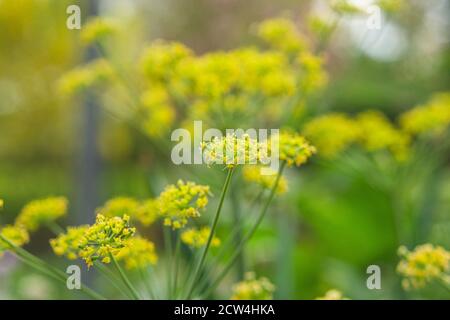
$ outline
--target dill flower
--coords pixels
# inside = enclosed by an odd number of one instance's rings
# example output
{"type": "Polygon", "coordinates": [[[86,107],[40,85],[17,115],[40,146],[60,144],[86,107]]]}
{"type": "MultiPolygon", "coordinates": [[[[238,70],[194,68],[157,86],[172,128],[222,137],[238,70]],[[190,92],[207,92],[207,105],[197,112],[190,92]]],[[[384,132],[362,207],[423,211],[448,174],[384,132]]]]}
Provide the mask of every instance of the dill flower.
{"type": "Polygon", "coordinates": [[[310,144],[304,137],[296,133],[282,132],[278,135],[271,138],[274,139],[278,139],[279,145],[279,159],[285,161],[289,167],[290,166],[294,165],[298,167],[305,163],[312,155],[316,153],[316,148],[310,144]]]}
{"type": "Polygon", "coordinates": [[[263,277],[256,279],[254,272],[247,272],[244,280],[238,283],[233,286],[233,292],[231,300],[269,300],[273,299],[273,292],[275,291],[275,287],[267,278],[263,277]]]}
{"type": "Polygon", "coordinates": [[[408,135],[397,129],[392,124],[381,112],[371,110],[358,114],[356,120],[361,131],[360,140],[364,148],[369,151],[375,151],[386,148],[390,150],[398,160],[403,160],[407,157],[410,139],[408,135]]]}
{"type": "Polygon", "coordinates": [[[409,133],[414,134],[421,134],[425,133],[438,134],[444,131],[450,124],[450,92],[446,92],[444,93],[440,93],[433,95],[429,102],[428,102],[423,105],[418,106],[402,114],[400,118],[400,123],[402,128],[409,133]]]}
{"type": "MultiPolygon", "coordinates": [[[[245,181],[254,183],[260,186],[265,189],[271,189],[276,181],[277,172],[273,170],[268,174],[261,174],[262,166],[245,166],[243,169],[243,177],[245,181]]],[[[288,188],[287,185],[287,181],[285,177],[281,176],[278,183],[276,190],[277,193],[280,194],[286,193],[288,188]]],[[[271,170],[268,166],[265,170],[271,170]]]]}
{"type": "Polygon", "coordinates": [[[112,78],[114,74],[113,70],[109,63],[105,60],[100,58],[93,61],[87,64],[73,69],[64,74],[58,81],[58,88],[61,93],[65,95],[70,95],[78,93],[92,86],[101,84],[108,80],[112,78]]]}
{"type": "Polygon", "coordinates": [[[154,243],[145,239],[141,237],[132,237],[125,241],[123,247],[115,256],[118,261],[123,261],[125,264],[125,268],[129,270],[138,269],[142,269],[150,265],[154,265],[157,263],[158,257],[155,251],[155,247],[154,243]]]}
{"type": "Polygon", "coordinates": [[[201,147],[204,161],[208,166],[214,164],[222,164],[229,168],[233,168],[240,164],[256,164],[265,161],[267,155],[264,155],[265,146],[263,143],[259,143],[247,134],[243,134],[240,138],[235,134],[228,134],[224,137],[215,137],[209,142],[202,142],[201,147]]]}
{"type": "Polygon", "coordinates": [[[297,52],[303,49],[307,46],[304,38],[300,34],[295,24],[291,20],[283,18],[276,18],[263,21],[263,22],[258,25],[257,32],[258,36],[274,48],[284,51],[289,52],[297,52]]]}
{"type": "Polygon", "coordinates": [[[175,120],[175,111],[170,102],[169,96],[167,92],[163,87],[156,86],[148,90],[141,96],[142,124],[145,132],[151,137],[159,137],[168,132],[175,120]]]}
{"type": "Polygon", "coordinates": [[[433,280],[441,281],[450,286],[450,277],[449,273],[450,269],[450,252],[439,246],[434,246],[430,244],[424,244],[416,247],[413,251],[409,251],[406,247],[402,246],[399,248],[398,253],[402,258],[397,267],[397,272],[404,277],[402,284],[404,288],[408,290],[412,288],[416,289],[424,287],[425,285],[433,280]]]}
{"type": "Polygon", "coordinates": [[[68,227],[66,233],[61,234],[56,238],[50,240],[50,244],[54,252],[58,256],[64,256],[71,260],[76,260],[79,256],[80,247],[83,238],[89,226],[84,224],[83,226],[73,227],[68,227]]]}
{"type": "Polygon", "coordinates": [[[310,139],[318,149],[320,155],[327,158],[333,158],[342,151],[355,142],[356,142],[360,135],[360,132],[356,122],[352,119],[344,114],[336,113],[331,113],[313,119],[306,123],[303,131],[306,137],[310,139]]]}
{"type": "Polygon", "coordinates": [[[4,200],[2,199],[0,199],[0,208],[1,210],[4,206],[4,200]]]}
{"type": "Polygon", "coordinates": [[[37,230],[40,226],[54,221],[61,217],[65,216],[67,212],[68,204],[68,200],[64,197],[53,197],[40,200],[36,200],[29,203],[24,207],[16,219],[16,224],[20,225],[24,227],[29,231],[33,231],[37,230]]]}
{"type": "MultiPolygon", "coordinates": [[[[199,229],[193,228],[188,229],[184,231],[181,235],[181,239],[183,243],[194,248],[199,248],[204,246],[207,242],[210,235],[210,228],[205,226],[199,229]]],[[[211,245],[212,247],[216,247],[220,245],[220,239],[214,236],[212,240],[211,245]]]]}
{"type": "Polygon", "coordinates": [[[129,216],[125,215],[122,217],[105,217],[104,215],[98,214],[95,222],[92,226],[88,227],[80,241],[80,250],[79,255],[86,263],[89,267],[92,266],[95,261],[100,260],[104,263],[110,263],[110,254],[115,255],[126,245],[126,241],[135,234],[136,229],[129,226],[129,216]]]}
{"type": "Polygon", "coordinates": [[[112,217],[116,216],[121,217],[125,215],[132,217],[134,217],[140,205],[138,201],[132,198],[128,197],[117,197],[107,201],[102,207],[97,209],[97,213],[103,215],[107,217],[112,217]]]}
{"type": "Polygon", "coordinates": [[[334,289],[331,289],[326,292],[324,296],[316,298],[316,300],[348,300],[348,298],[344,297],[342,293],[338,290],[334,289]]]}
{"type": "Polygon", "coordinates": [[[179,180],[175,185],[168,185],[158,198],[158,203],[160,215],[164,218],[164,226],[170,226],[174,229],[178,229],[184,227],[188,221],[189,218],[195,218],[200,216],[200,210],[205,208],[208,202],[208,196],[210,192],[209,186],[199,185],[192,182],[186,182],[179,180]]]}
{"type": "MultiPolygon", "coordinates": [[[[0,235],[5,238],[14,245],[19,247],[24,245],[29,242],[29,235],[26,229],[20,226],[16,225],[7,225],[0,229],[0,235]]],[[[4,251],[10,249],[9,244],[4,241],[0,237],[0,257],[4,251]]]]}
{"type": "Polygon", "coordinates": [[[101,18],[93,18],[86,23],[83,27],[81,33],[81,39],[85,44],[89,44],[104,39],[117,31],[117,26],[114,22],[109,19],[101,18]]]}
{"type": "Polygon", "coordinates": [[[331,7],[336,13],[341,14],[353,14],[362,13],[362,11],[360,7],[352,3],[351,1],[347,0],[334,0],[330,3],[331,7]]]}
{"type": "Polygon", "coordinates": [[[377,0],[376,3],[381,9],[387,12],[396,12],[400,10],[405,7],[406,3],[404,0],[377,0]]]}
{"type": "Polygon", "coordinates": [[[142,225],[147,226],[148,226],[154,223],[158,218],[159,203],[157,199],[149,199],[142,202],[135,213],[135,219],[139,221],[142,225]]]}

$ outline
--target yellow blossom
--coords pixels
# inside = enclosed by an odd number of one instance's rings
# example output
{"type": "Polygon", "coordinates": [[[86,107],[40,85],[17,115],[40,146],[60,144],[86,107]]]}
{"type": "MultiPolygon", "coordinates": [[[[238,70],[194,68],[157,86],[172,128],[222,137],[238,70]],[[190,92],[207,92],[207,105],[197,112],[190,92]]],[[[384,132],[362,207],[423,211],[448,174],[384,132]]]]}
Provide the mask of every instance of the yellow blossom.
{"type": "Polygon", "coordinates": [[[80,247],[83,238],[89,226],[85,225],[77,227],[68,227],[66,233],[58,235],[58,237],[50,240],[50,244],[55,254],[59,256],[65,256],[70,260],[74,260],[79,257],[80,247]]]}
{"type": "Polygon", "coordinates": [[[274,48],[284,51],[289,52],[297,52],[307,47],[305,39],[301,36],[295,24],[291,20],[283,18],[276,18],[267,20],[259,24],[257,32],[259,37],[269,44],[274,48]]]}
{"type": "Polygon", "coordinates": [[[81,34],[81,38],[84,43],[89,44],[95,41],[103,40],[108,36],[116,32],[117,30],[117,26],[112,20],[103,18],[93,18],[86,23],[82,28],[81,34]]]}
{"type": "Polygon", "coordinates": [[[345,298],[340,290],[332,289],[326,292],[324,296],[316,298],[316,300],[348,300],[348,298],[345,298]]]}
{"type": "MultiPolygon", "coordinates": [[[[261,172],[263,168],[262,166],[245,166],[243,169],[243,177],[245,181],[255,183],[265,189],[271,189],[276,181],[277,172],[267,167],[263,169],[271,171],[267,174],[262,174],[261,172]]],[[[277,194],[284,194],[287,190],[287,181],[285,177],[281,176],[278,183],[276,190],[277,194]]]]}
{"type": "MultiPolygon", "coordinates": [[[[6,225],[0,229],[0,235],[14,245],[19,247],[24,245],[29,242],[29,235],[26,229],[20,226],[14,225],[6,225]]],[[[4,251],[10,249],[10,245],[4,241],[0,237],[0,257],[4,251]]]]}
{"type": "Polygon", "coordinates": [[[96,212],[103,215],[107,217],[112,217],[117,216],[122,217],[123,215],[127,215],[131,217],[134,217],[140,205],[138,201],[132,198],[128,197],[117,197],[107,201],[101,208],[98,208],[96,212]]]}
{"type": "Polygon", "coordinates": [[[154,243],[145,239],[141,237],[133,237],[125,241],[123,247],[115,256],[118,261],[123,261],[125,264],[125,268],[129,270],[136,269],[141,269],[145,268],[150,265],[154,265],[157,263],[158,257],[155,251],[155,247],[154,243]]]}
{"type": "MultiPolygon", "coordinates": [[[[274,139],[278,140],[279,150],[279,159],[286,162],[288,166],[294,165],[298,167],[305,163],[316,151],[315,147],[309,144],[309,142],[302,136],[296,133],[286,132],[281,132],[280,134],[272,137],[274,139]]],[[[269,145],[272,146],[272,143],[269,145]]]]}
{"type": "Polygon", "coordinates": [[[135,219],[137,220],[145,226],[149,226],[150,225],[157,220],[159,215],[158,211],[159,209],[159,204],[157,199],[149,199],[142,202],[141,203],[138,209],[135,214],[135,219]]]}
{"type": "Polygon", "coordinates": [[[186,182],[179,180],[176,185],[168,185],[158,198],[159,211],[164,220],[164,226],[170,226],[174,229],[178,229],[184,227],[188,221],[189,218],[195,218],[200,216],[200,210],[205,208],[208,202],[209,186],[199,185],[192,182],[186,182]]]}
{"type": "Polygon", "coordinates": [[[169,97],[166,91],[161,86],[155,86],[147,91],[141,96],[142,114],[142,125],[145,132],[151,137],[160,137],[168,132],[173,124],[174,123],[176,114],[174,109],[170,103],[169,97]]]}
{"type": "Polygon", "coordinates": [[[413,251],[408,251],[407,247],[401,246],[398,251],[402,258],[397,267],[397,272],[404,277],[402,284],[405,289],[415,289],[422,288],[433,280],[441,281],[450,287],[450,252],[439,246],[434,246],[430,244],[424,244],[416,247],[413,251]]]}
{"type": "Polygon", "coordinates": [[[233,286],[233,294],[230,300],[269,300],[273,299],[273,292],[275,291],[275,287],[267,278],[263,277],[256,279],[254,272],[250,272],[245,275],[245,279],[241,282],[238,283],[233,286]]]}
{"type": "MultiPolygon", "coordinates": [[[[185,230],[181,235],[181,239],[183,243],[194,248],[199,248],[205,245],[206,245],[207,242],[210,235],[210,228],[208,227],[203,227],[199,229],[193,228],[192,228],[185,230]]],[[[220,239],[214,236],[211,242],[211,247],[216,247],[220,245],[220,239]]]]}
{"type": "Polygon", "coordinates": [[[27,230],[32,231],[36,231],[40,226],[54,221],[61,217],[65,216],[67,212],[68,202],[65,197],[53,197],[40,200],[36,200],[29,203],[24,207],[16,219],[16,224],[24,226],[27,230]]]}

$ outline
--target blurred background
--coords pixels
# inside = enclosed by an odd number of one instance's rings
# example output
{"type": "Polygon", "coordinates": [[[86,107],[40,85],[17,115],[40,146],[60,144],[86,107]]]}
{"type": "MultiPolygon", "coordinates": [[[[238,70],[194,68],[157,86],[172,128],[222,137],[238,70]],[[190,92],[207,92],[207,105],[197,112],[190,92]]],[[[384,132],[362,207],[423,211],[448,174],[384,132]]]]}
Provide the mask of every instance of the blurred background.
{"type": "MultiPolygon", "coordinates": [[[[207,172],[200,169],[193,173],[172,165],[163,144],[170,145],[170,131],[157,138],[150,137],[107,108],[108,97],[99,97],[88,92],[73,98],[62,97],[57,90],[58,80],[71,69],[100,56],[99,52],[82,44],[79,31],[66,28],[67,5],[80,5],[83,25],[91,16],[99,15],[113,18],[119,26],[126,26],[126,32],[114,40],[110,56],[120,61],[123,69],[133,69],[144,47],[156,39],[181,42],[199,55],[213,51],[233,49],[253,44],[255,24],[269,18],[284,16],[293,20],[324,57],[329,82],[307,101],[309,114],[316,115],[332,112],[341,112],[353,115],[369,109],[382,111],[394,124],[401,113],[428,101],[434,93],[450,90],[449,0],[407,1],[401,9],[381,12],[381,28],[376,30],[365,29],[367,16],[341,15],[330,37],[310,29],[311,17],[319,17],[327,23],[331,13],[327,1],[304,0],[191,0],[128,0],[81,1],[51,0],[0,0],[0,197],[6,201],[0,216],[1,224],[11,222],[25,204],[32,199],[63,195],[70,199],[70,213],[64,224],[92,223],[95,209],[111,197],[128,196],[142,199],[156,195],[166,183],[174,183],[179,177],[202,180],[207,172]]],[[[373,163],[362,151],[352,150],[332,160],[317,157],[307,167],[288,171],[289,192],[278,199],[270,215],[248,247],[242,267],[268,277],[277,286],[276,299],[310,299],[321,295],[330,288],[337,288],[353,299],[442,298],[446,293],[433,286],[419,292],[404,293],[395,270],[398,261],[397,248],[401,245],[413,246],[428,242],[450,248],[450,166],[448,149],[439,153],[419,148],[414,163],[405,170],[389,160],[373,163]],[[382,268],[382,290],[366,289],[366,267],[374,263],[382,268]]],[[[12,256],[5,256],[0,262],[0,298],[72,298],[71,293],[17,262],[12,256]]],[[[34,234],[27,249],[64,267],[64,262],[54,257],[48,244],[51,234],[44,230],[34,234]]],[[[220,193],[222,176],[217,172],[209,182],[215,195],[220,193]]],[[[227,232],[228,215],[224,215],[223,233],[227,232]]],[[[240,277],[237,271],[227,282],[231,283],[240,277]]],[[[301,131],[304,119],[293,125],[301,131]]],[[[92,272],[88,276],[91,282],[97,281],[92,272]]],[[[158,239],[159,231],[154,229],[152,237],[158,239]]],[[[224,296],[228,295],[226,286],[222,289],[224,296]]]]}

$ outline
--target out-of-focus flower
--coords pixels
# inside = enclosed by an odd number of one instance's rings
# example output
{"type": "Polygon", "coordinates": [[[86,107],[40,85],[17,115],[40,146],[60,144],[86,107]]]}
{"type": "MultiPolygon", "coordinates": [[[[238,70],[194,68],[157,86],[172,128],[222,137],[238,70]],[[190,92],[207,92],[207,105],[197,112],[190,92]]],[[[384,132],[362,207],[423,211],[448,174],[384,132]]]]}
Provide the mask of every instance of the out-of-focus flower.
{"type": "Polygon", "coordinates": [[[348,0],[332,0],[330,4],[331,7],[336,13],[341,14],[355,14],[362,13],[362,8],[348,0]]]}
{"type": "Polygon", "coordinates": [[[233,294],[230,300],[269,300],[273,299],[273,292],[275,291],[275,287],[267,278],[263,277],[256,279],[254,272],[250,272],[245,275],[244,281],[238,283],[233,286],[233,294]]]}
{"type": "Polygon", "coordinates": [[[200,210],[205,208],[208,202],[208,196],[210,192],[209,186],[199,185],[192,182],[185,182],[180,180],[174,185],[168,185],[158,198],[158,203],[160,215],[164,218],[164,226],[170,226],[174,229],[178,229],[184,227],[188,221],[189,218],[195,218],[200,216],[200,210]]]}
{"type": "Polygon", "coordinates": [[[241,138],[234,134],[228,134],[224,137],[215,137],[209,142],[202,142],[201,146],[203,158],[207,165],[220,164],[229,168],[233,168],[239,165],[246,164],[256,164],[265,162],[268,155],[268,147],[267,142],[259,142],[255,139],[251,138],[249,134],[243,134],[241,138]]]}
{"type": "MultiPolygon", "coordinates": [[[[185,230],[181,235],[181,239],[183,243],[194,248],[199,248],[205,245],[206,245],[207,242],[210,235],[210,228],[208,227],[203,227],[199,229],[193,228],[192,228],[185,230]]],[[[220,239],[214,236],[211,242],[211,247],[216,247],[220,245],[220,239]]]]}
{"type": "Polygon", "coordinates": [[[331,289],[326,292],[324,296],[316,298],[316,300],[348,300],[348,298],[344,297],[342,293],[338,290],[334,289],[331,289]]]}
{"type": "Polygon", "coordinates": [[[144,132],[153,138],[162,136],[168,132],[174,123],[176,114],[174,109],[170,103],[170,99],[169,96],[164,88],[160,86],[153,86],[141,96],[142,112],[142,117],[141,121],[144,132]]]}
{"type": "Polygon", "coordinates": [[[129,225],[130,216],[116,217],[108,218],[98,213],[95,223],[92,226],[88,227],[80,241],[80,250],[79,255],[86,263],[89,267],[92,266],[95,261],[100,260],[104,263],[111,263],[110,255],[115,255],[126,246],[127,240],[135,234],[136,229],[129,225]]]}
{"type": "Polygon", "coordinates": [[[4,206],[4,200],[2,199],[0,199],[0,208],[1,210],[4,206]]]}
{"type": "Polygon", "coordinates": [[[344,114],[335,113],[331,113],[313,119],[306,124],[303,131],[306,137],[311,140],[313,144],[317,147],[320,156],[328,158],[332,158],[351,145],[356,142],[360,135],[359,128],[354,120],[344,114]]]}
{"type": "Polygon", "coordinates": [[[289,53],[301,51],[307,47],[305,39],[301,36],[295,24],[291,20],[283,18],[276,18],[274,19],[270,19],[263,22],[258,25],[257,34],[262,39],[272,47],[279,50],[285,51],[289,53]]]}
{"type": "MultiPolygon", "coordinates": [[[[29,235],[26,229],[20,226],[14,225],[6,225],[0,229],[0,235],[7,240],[12,244],[19,247],[24,245],[29,242],[29,235]]],[[[4,241],[0,237],[0,257],[4,251],[10,249],[10,245],[4,241]]]]}
{"type": "Polygon", "coordinates": [[[137,220],[145,226],[149,226],[150,225],[158,219],[159,215],[159,203],[157,199],[147,199],[141,203],[135,215],[136,220],[137,220]]]}
{"type": "Polygon", "coordinates": [[[36,200],[29,203],[24,207],[16,219],[16,224],[24,227],[30,231],[35,231],[42,225],[53,222],[58,219],[66,215],[68,206],[68,200],[64,197],[53,197],[40,200],[36,200]]]}
{"type": "Polygon", "coordinates": [[[322,57],[314,55],[308,52],[301,52],[297,58],[297,62],[301,71],[301,75],[299,81],[299,86],[302,92],[306,93],[310,93],[314,92],[323,87],[327,84],[328,80],[328,74],[323,70],[324,60],[322,57]]]}
{"type": "MultiPolygon", "coordinates": [[[[316,153],[316,148],[309,143],[305,138],[297,133],[284,131],[277,135],[270,138],[273,139],[278,139],[279,151],[279,159],[285,161],[289,167],[294,165],[298,167],[305,163],[312,155],[316,153]]],[[[273,146],[272,142],[269,146],[273,146]]]]}
{"type": "Polygon", "coordinates": [[[84,43],[88,44],[92,43],[96,41],[100,41],[113,34],[118,31],[118,26],[113,21],[109,19],[101,18],[97,17],[90,20],[83,26],[81,33],[81,38],[84,43]]]}
{"type": "Polygon", "coordinates": [[[145,268],[150,265],[154,265],[158,262],[158,257],[155,251],[155,247],[154,243],[145,239],[141,237],[133,237],[125,241],[124,246],[115,256],[118,261],[123,261],[125,264],[125,268],[129,270],[136,269],[141,269],[145,268]]]}
{"type": "Polygon", "coordinates": [[[360,141],[365,149],[369,151],[377,151],[386,148],[390,150],[398,160],[402,160],[407,159],[410,139],[408,135],[393,126],[391,122],[380,112],[371,110],[359,114],[356,120],[361,131],[360,141]]]}
{"type": "Polygon", "coordinates": [[[387,12],[396,12],[402,9],[406,6],[407,2],[408,1],[400,0],[377,0],[376,3],[381,9],[387,12]]]}
{"type": "Polygon", "coordinates": [[[330,21],[330,19],[325,19],[321,17],[314,15],[316,16],[311,16],[308,20],[309,29],[314,33],[321,39],[327,39],[336,26],[336,24],[334,21],[330,21]]]}
{"type": "Polygon", "coordinates": [[[445,131],[450,126],[450,92],[446,92],[444,93],[440,93],[433,95],[429,102],[423,105],[418,106],[402,114],[400,118],[400,124],[404,130],[412,134],[422,134],[424,133],[439,134],[445,131]]]}
{"type": "Polygon", "coordinates": [[[114,75],[114,71],[110,65],[106,60],[102,59],[98,59],[83,66],[71,70],[65,74],[61,77],[58,83],[58,87],[60,92],[65,95],[70,95],[78,93],[92,86],[99,85],[104,83],[108,80],[112,79],[114,75]]]}
{"type": "Polygon", "coordinates": [[[398,253],[402,258],[397,267],[397,272],[404,277],[402,284],[405,289],[415,289],[422,288],[433,280],[441,281],[450,287],[450,252],[439,246],[434,246],[430,244],[424,244],[416,247],[413,251],[409,251],[406,247],[402,246],[399,248],[398,253]]]}
{"type": "Polygon", "coordinates": [[[139,206],[139,202],[133,198],[127,197],[117,197],[107,201],[104,205],[96,210],[97,213],[103,215],[107,217],[112,217],[116,216],[121,217],[127,215],[131,217],[135,216],[135,215],[138,210],[139,206]]]}
{"type": "MultiPolygon", "coordinates": [[[[254,183],[260,186],[265,189],[269,189],[270,190],[273,186],[276,180],[277,172],[273,170],[268,167],[264,167],[265,171],[266,170],[272,171],[263,175],[261,172],[263,168],[262,166],[245,166],[243,169],[243,177],[245,181],[254,183]]],[[[286,178],[283,176],[281,176],[278,183],[276,190],[277,193],[280,194],[287,192],[288,187],[286,178]]]]}
{"type": "Polygon", "coordinates": [[[58,237],[50,240],[50,244],[55,254],[59,256],[65,256],[70,260],[74,260],[79,257],[80,247],[84,236],[89,226],[84,224],[83,226],[73,227],[68,227],[66,233],[58,235],[58,237]]]}

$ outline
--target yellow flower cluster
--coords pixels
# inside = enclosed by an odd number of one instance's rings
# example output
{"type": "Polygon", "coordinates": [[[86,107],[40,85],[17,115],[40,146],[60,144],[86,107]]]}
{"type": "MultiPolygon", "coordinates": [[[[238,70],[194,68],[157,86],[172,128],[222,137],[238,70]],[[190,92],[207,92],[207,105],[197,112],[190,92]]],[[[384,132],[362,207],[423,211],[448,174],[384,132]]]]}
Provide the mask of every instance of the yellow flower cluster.
{"type": "Polygon", "coordinates": [[[344,297],[342,293],[338,290],[334,289],[331,289],[326,292],[324,296],[316,298],[316,300],[348,300],[348,298],[344,297]]]}
{"type": "Polygon", "coordinates": [[[110,255],[116,255],[120,250],[126,246],[127,240],[135,234],[136,229],[129,226],[129,216],[117,217],[108,218],[98,213],[95,223],[86,229],[83,236],[80,241],[80,248],[79,255],[86,263],[89,267],[92,266],[95,261],[100,260],[104,263],[111,263],[110,255]]]}
{"type": "MultiPolygon", "coordinates": [[[[316,153],[316,148],[310,144],[304,137],[296,133],[290,132],[282,132],[278,135],[271,138],[274,139],[278,139],[279,149],[279,159],[286,162],[288,166],[294,165],[298,167],[305,163],[312,155],[316,153]]],[[[272,144],[269,145],[272,146],[272,144]]]]}
{"type": "MultiPolygon", "coordinates": [[[[268,174],[261,174],[262,166],[252,165],[254,166],[245,166],[243,169],[243,177],[245,181],[254,183],[260,186],[264,189],[271,189],[276,181],[277,172],[267,167],[264,168],[265,170],[272,171],[268,174]]],[[[281,194],[287,192],[288,187],[286,178],[282,175],[279,180],[278,185],[276,189],[276,193],[281,194]]]]}
{"type": "Polygon", "coordinates": [[[201,147],[204,161],[207,165],[220,164],[224,165],[229,168],[233,168],[240,164],[255,164],[267,162],[267,156],[269,151],[269,147],[267,143],[261,143],[252,138],[247,134],[243,134],[241,138],[234,134],[228,134],[224,137],[215,137],[209,142],[202,142],[201,147]]]}
{"type": "Polygon", "coordinates": [[[331,7],[336,13],[341,14],[355,14],[360,13],[362,12],[361,8],[356,5],[349,0],[332,0],[330,6],[331,4],[331,7]]]}
{"type": "Polygon", "coordinates": [[[402,284],[405,289],[421,288],[433,280],[443,281],[446,285],[450,285],[450,252],[439,246],[434,246],[429,244],[418,245],[412,252],[403,246],[399,248],[399,254],[402,258],[397,267],[397,272],[404,277],[402,284]]]}
{"type": "Polygon", "coordinates": [[[109,200],[101,207],[97,209],[97,213],[108,217],[112,217],[116,216],[121,217],[125,215],[129,216],[134,219],[146,226],[150,225],[157,220],[158,216],[158,209],[157,204],[155,199],[149,199],[142,202],[132,198],[128,197],[118,197],[109,200]]]}
{"type": "Polygon", "coordinates": [[[402,9],[407,5],[407,1],[401,0],[377,0],[376,3],[381,9],[387,12],[396,12],[402,9]]]}
{"type": "Polygon", "coordinates": [[[81,39],[84,43],[89,44],[104,39],[117,31],[117,27],[115,23],[109,19],[101,18],[93,18],[86,23],[83,27],[81,33],[81,39]]]}
{"type": "Polygon", "coordinates": [[[29,203],[24,207],[16,219],[16,224],[22,226],[28,230],[33,231],[37,230],[40,226],[54,221],[61,217],[65,216],[67,212],[68,202],[65,197],[53,197],[40,200],[36,200],[29,203]]]}
{"type": "MultiPolygon", "coordinates": [[[[210,228],[208,227],[203,227],[199,229],[193,228],[192,228],[185,230],[181,235],[181,239],[183,243],[194,248],[199,248],[205,245],[206,245],[207,242],[210,235],[210,228]]],[[[220,245],[220,239],[214,236],[211,242],[211,247],[216,247],[220,245]]]]}
{"type": "Polygon", "coordinates": [[[331,113],[313,119],[306,124],[303,131],[306,137],[310,139],[318,149],[320,155],[327,158],[332,158],[352,144],[356,142],[360,135],[359,128],[354,120],[343,114],[335,113],[331,113]]]}
{"type": "Polygon", "coordinates": [[[409,136],[403,132],[394,127],[386,117],[381,112],[375,111],[366,111],[358,115],[356,120],[360,129],[360,139],[364,148],[369,151],[375,151],[383,149],[389,149],[398,160],[403,160],[408,156],[409,136]]]}
{"type": "Polygon", "coordinates": [[[68,227],[66,233],[58,235],[58,237],[50,240],[50,244],[55,254],[59,256],[65,256],[70,260],[74,260],[79,258],[80,247],[82,243],[85,233],[90,226],[84,225],[77,227],[68,227]]]}
{"type": "MultiPolygon", "coordinates": [[[[0,228],[0,235],[7,240],[12,244],[16,246],[22,246],[29,242],[29,235],[26,229],[20,226],[14,225],[8,225],[0,228]]],[[[4,251],[10,249],[10,245],[4,241],[0,237],[0,257],[4,251]]]]}
{"type": "Polygon", "coordinates": [[[192,182],[186,182],[179,180],[176,184],[167,186],[157,199],[160,214],[164,219],[164,226],[170,226],[174,229],[178,229],[184,227],[187,223],[189,218],[200,217],[200,210],[205,208],[208,202],[208,196],[210,192],[209,186],[199,185],[192,182]]]}
{"type": "Polygon", "coordinates": [[[275,291],[275,287],[267,278],[263,277],[256,279],[254,272],[250,272],[245,275],[244,281],[238,283],[233,286],[233,294],[230,300],[269,300],[273,299],[273,292],[275,291]]]}
{"type": "Polygon", "coordinates": [[[129,270],[138,269],[142,269],[150,265],[154,265],[158,262],[158,257],[155,251],[155,247],[154,243],[144,238],[138,236],[130,238],[124,242],[124,246],[115,256],[118,261],[123,261],[125,264],[125,268],[129,270]]]}
{"type": "Polygon", "coordinates": [[[2,209],[4,205],[4,200],[2,199],[0,199],[0,209],[2,209]]]}
{"type": "Polygon", "coordinates": [[[77,68],[70,71],[63,75],[61,79],[59,79],[58,86],[60,92],[65,95],[70,95],[78,93],[90,87],[103,84],[114,76],[114,72],[111,66],[106,60],[102,59],[98,59],[88,64],[77,68]]]}
{"type": "Polygon", "coordinates": [[[293,21],[283,18],[276,18],[267,20],[258,25],[257,32],[258,36],[273,48],[290,53],[296,53],[300,51],[305,49],[307,46],[306,40],[302,37],[293,21]]]}
{"type": "Polygon", "coordinates": [[[433,95],[429,102],[423,105],[416,107],[411,110],[404,113],[400,118],[400,124],[404,130],[412,134],[420,134],[429,132],[433,134],[439,134],[445,131],[450,126],[450,92],[446,92],[444,93],[440,93],[433,95]]]}

